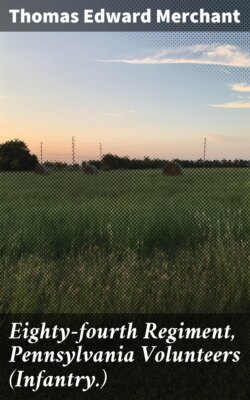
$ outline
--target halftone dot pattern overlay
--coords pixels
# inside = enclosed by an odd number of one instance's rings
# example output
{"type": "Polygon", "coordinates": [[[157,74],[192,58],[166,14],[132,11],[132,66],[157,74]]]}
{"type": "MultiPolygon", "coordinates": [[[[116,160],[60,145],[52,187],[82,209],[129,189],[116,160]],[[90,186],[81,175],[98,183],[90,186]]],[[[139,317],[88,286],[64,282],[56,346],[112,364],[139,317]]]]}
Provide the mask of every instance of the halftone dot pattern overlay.
{"type": "Polygon", "coordinates": [[[36,171],[0,172],[1,197],[0,228],[1,242],[1,311],[10,312],[53,313],[114,313],[118,312],[137,313],[160,312],[164,313],[193,312],[211,313],[222,312],[244,312],[249,306],[250,222],[249,218],[250,182],[249,164],[237,162],[230,166],[208,164],[195,166],[165,164],[161,167],[132,170],[121,165],[110,169],[110,165],[84,166],[62,166],[58,164],[36,167],[36,171]]]}
{"type": "MultiPolygon", "coordinates": [[[[23,171],[19,160],[12,154],[0,154],[0,283],[1,339],[1,365],[9,365],[9,341],[6,345],[11,320],[33,320],[34,327],[45,320],[54,325],[69,326],[81,325],[84,318],[102,326],[110,317],[109,324],[116,326],[130,320],[137,322],[142,318],[167,322],[169,326],[190,317],[199,325],[210,326],[219,325],[218,316],[223,326],[231,318],[243,356],[240,364],[214,364],[208,369],[206,364],[156,364],[148,368],[141,365],[109,363],[109,384],[107,392],[90,392],[91,399],[96,398],[144,399],[168,398],[172,400],[221,398],[231,400],[247,398],[247,365],[245,344],[248,332],[247,314],[250,308],[250,177],[249,160],[198,161],[145,159],[109,158],[100,154],[99,160],[88,164],[74,154],[59,160],[47,161],[46,151],[28,171],[23,171]]],[[[138,58],[142,50],[152,52],[167,48],[189,47],[194,45],[194,36],[189,33],[117,33],[107,34],[129,37],[133,43],[138,43],[138,58]]],[[[245,53],[249,52],[249,33],[197,33],[195,35],[195,44],[237,44],[245,53]]],[[[179,65],[174,66],[187,74],[192,71],[218,81],[230,73],[231,68],[212,65],[179,65]]],[[[82,398],[82,391],[53,389],[37,391],[37,399],[82,398]]],[[[8,390],[8,368],[1,377],[4,399],[11,399],[8,390]]],[[[237,68],[243,82],[249,82],[249,68],[237,68]]],[[[58,365],[45,363],[44,368],[58,374],[58,365]]],[[[34,397],[32,392],[24,391],[24,398],[34,397]]],[[[212,347],[221,349],[221,341],[217,341],[212,347]]],[[[80,368],[82,373],[82,365],[74,364],[72,368],[80,368]]],[[[26,366],[33,373],[34,365],[26,366]]],[[[111,345],[105,341],[104,348],[111,345]]],[[[191,342],[189,349],[195,347],[191,342]]]]}
{"type": "MultiPolygon", "coordinates": [[[[106,166],[101,164],[92,167],[59,163],[46,166],[45,162],[35,171],[23,172],[14,158],[9,168],[0,170],[0,258],[2,285],[0,306],[2,311],[8,312],[101,313],[154,313],[201,312],[205,313],[226,312],[241,312],[249,309],[250,225],[249,213],[250,197],[250,177],[249,162],[185,165],[180,162],[181,174],[177,176],[162,173],[165,163],[151,167],[139,166],[129,168],[125,165],[106,166]]],[[[229,45],[249,56],[249,32],[197,32],[165,32],[107,33],[123,36],[138,44],[138,59],[142,50],[153,53],[159,49],[186,48],[202,45],[229,45]]],[[[236,68],[243,84],[249,82],[249,67],[242,67],[184,63],[173,66],[187,73],[191,70],[219,80],[236,68]]],[[[118,59],[125,54],[117,54],[118,59]]]]}
{"type": "MultiPolygon", "coordinates": [[[[222,32],[211,31],[207,32],[125,32],[110,33],[112,35],[120,35],[121,39],[123,37],[129,38],[134,45],[138,44],[138,52],[135,56],[140,59],[145,55],[142,51],[142,49],[149,55],[153,56],[156,52],[172,49],[180,49],[180,54],[185,54],[185,51],[194,46],[226,46],[233,47],[233,51],[237,51],[244,52],[250,59],[250,32],[222,32]]],[[[230,77],[232,70],[236,71],[239,78],[244,82],[249,80],[249,67],[234,67],[225,65],[211,64],[209,65],[200,63],[200,64],[192,63],[188,64],[184,62],[174,64],[176,69],[188,74],[191,71],[195,71],[197,74],[219,80],[227,75],[230,77]]],[[[135,54],[131,54],[132,59],[135,54]]]]}

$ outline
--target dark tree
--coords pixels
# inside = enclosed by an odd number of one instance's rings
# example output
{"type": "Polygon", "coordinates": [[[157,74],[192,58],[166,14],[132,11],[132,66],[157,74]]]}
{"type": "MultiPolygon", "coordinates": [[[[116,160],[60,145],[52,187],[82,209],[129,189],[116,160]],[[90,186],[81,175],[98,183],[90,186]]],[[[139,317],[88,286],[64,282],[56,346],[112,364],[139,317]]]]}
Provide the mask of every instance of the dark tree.
{"type": "Polygon", "coordinates": [[[107,171],[111,170],[112,169],[116,169],[117,167],[117,161],[119,161],[119,157],[115,155],[109,153],[105,155],[104,155],[101,162],[101,166],[102,170],[107,171]]]}
{"type": "MultiPolygon", "coordinates": [[[[103,156],[101,163],[101,169],[105,171],[121,169],[130,170],[155,169],[161,169],[165,165],[168,160],[161,159],[152,159],[148,157],[144,157],[143,159],[131,159],[127,156],[121,157],[109,153],[103,156]]],[[[205,167],[208,168],[249,168],[250,165],[249,160],[224,160],[206,160],[205,163],[202,159],[194,160],[182,160],[176,159],[174,160],[169,160],[170,161],[174,161],[181,165],[182,168],[191,168],[200,169],[205,167]]],[[[100,166],[100,161],[96,161],[92,160],[91,163],[99,168],[100,166]]]]}
{"type": "Polygon", "coordinates": [[[31,154],[26,144],[22,141],[16,139],[14,140],[8,141],[0,145],[0,170],[5,171],[22,171],[33,170],[38,162],[36,155],[31,154]]]}

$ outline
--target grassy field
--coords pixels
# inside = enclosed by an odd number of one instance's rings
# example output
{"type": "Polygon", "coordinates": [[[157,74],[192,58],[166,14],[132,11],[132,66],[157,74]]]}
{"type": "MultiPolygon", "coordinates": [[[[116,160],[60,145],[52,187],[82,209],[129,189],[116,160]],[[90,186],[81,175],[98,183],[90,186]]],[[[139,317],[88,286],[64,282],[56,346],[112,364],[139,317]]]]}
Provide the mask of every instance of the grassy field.
{"type": "Polygon", "coordinates": [[[186,170],[182,177],[165,177],[158,171],[117,171],[90,176],[75,172],[58,172],[44,177],[30,173],[0,173],[0,238],[1,310],[16,312],[232,312],[246,311],[249,305],[250,247],[250,171],[246,169],[209,169],[205,170],[186,170]]]}

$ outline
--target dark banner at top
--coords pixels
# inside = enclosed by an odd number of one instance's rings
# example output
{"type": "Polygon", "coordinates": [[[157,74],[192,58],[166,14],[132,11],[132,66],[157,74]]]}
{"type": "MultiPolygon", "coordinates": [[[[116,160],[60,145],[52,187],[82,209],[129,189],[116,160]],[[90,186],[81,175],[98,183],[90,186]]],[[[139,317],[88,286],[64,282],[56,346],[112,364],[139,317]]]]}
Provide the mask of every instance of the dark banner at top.
{"type": "Polygon", "coordinates": [[[0,31],[87,31],[91,32],[118,31],[241,31],[250,31],[250,13],[249,0],[223,0],[219,1],[211,0],[140,0],[136,1],[132,0],[52,0],[1,0],[0,7],[0,31]]]}

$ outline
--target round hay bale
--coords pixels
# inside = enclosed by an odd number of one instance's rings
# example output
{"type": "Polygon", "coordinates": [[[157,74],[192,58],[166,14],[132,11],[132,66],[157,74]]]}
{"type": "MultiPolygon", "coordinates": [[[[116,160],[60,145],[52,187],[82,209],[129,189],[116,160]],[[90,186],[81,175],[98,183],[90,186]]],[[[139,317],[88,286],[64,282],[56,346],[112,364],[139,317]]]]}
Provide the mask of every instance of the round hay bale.
{"type": "Polygon", "coordinates": [[[99,172],[98,167],[97,169],[94,165],[90,164],[86,164],[83,169],[83,171],[85,174],[94,175],[98,174],[99,172]]]}
{"type": "Polygon", "coordinates": [[[37,174],[44,175],[48,175],[50,172],[49,168],[40,164],[37,164],[34,171],[37,174]]]}
{"type": "Polygon", "coordinates": [[[163,168],[162,173],[163,171],[163,175],[168,176],[179,176],[183,174],[183,170],[181,166],[181,165],[174,161],[167,161],[163,168]]]}

